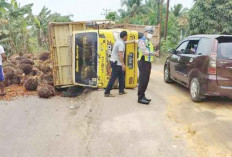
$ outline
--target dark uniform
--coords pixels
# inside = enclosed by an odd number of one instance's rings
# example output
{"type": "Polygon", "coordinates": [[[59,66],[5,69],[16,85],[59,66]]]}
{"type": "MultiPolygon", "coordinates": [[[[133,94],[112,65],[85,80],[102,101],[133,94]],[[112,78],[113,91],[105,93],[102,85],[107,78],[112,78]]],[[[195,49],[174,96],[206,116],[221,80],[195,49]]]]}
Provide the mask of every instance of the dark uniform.
{"type": "Polygon", "coordinates": [[[138,58],[139,76],[138,96],[138,102],[145,104],[149,104],[150,100],[145,97],[145,93],[149,82],[151,70],[151,63],[154,59],[154,48],[151,42],[144,36],[144,37],[140,39],[138,45],[139,47],[138,51],[139,55],[138,58]]]}

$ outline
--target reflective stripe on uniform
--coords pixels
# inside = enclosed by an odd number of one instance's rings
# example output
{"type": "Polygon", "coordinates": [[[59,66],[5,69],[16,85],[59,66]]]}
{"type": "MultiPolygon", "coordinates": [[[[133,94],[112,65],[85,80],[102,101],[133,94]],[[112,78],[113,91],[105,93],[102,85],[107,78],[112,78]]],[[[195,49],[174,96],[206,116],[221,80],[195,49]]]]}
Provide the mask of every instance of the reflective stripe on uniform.
{"type": "MultiPolygon", "coordinates": [[[[146,40],[146,44],[149,51],[150,53],[151,51],[150,45],[148,40],[146,40]]],[[[148,60],[150,63],[151,61],[151,57],[149,53],[148,60]]]]}
{"type": "MultiPolygon", "coordinates": [[[[142,51],[142,50],[139,49],[138,51],[139,57],[138,55],[138,60],[142,60],[141,59],[143,55],[145,60],[145,61],[152,62],[154,60],[154,56],[148,55],[149,56],[144,56],[142,51]]],[[[148,38],[144,37],[139,40],[143,40],[145,43],[146,44],[146,48],[147,48],[149,52],[153,52],[154,50],[152,43],[148,40],[146,39],[148,38]]]]}

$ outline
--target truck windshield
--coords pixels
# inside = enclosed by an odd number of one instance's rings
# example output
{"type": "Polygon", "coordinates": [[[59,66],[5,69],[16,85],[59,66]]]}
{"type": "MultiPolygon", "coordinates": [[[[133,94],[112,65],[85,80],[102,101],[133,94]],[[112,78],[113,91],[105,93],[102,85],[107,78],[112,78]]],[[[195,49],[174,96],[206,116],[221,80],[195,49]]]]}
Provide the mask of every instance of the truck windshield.
{"type": "Polygon", "coordinates": [[[218,57],[222,59],[229,59],[231,58],[232,60],[232,38],[222,38],[217,41],[219,41],[218,48],[218,57]]]}
{"type": "Polygon", "coordinates": [[[97,86],[97,53],[98,47],[97,40],[98,42],[97,33],[93,32],[88,32],[86,33],[79,33],[75,35],[75,43],[76,47],[75,56],[75,81],[76,83],[88,86],[97,86]]]}

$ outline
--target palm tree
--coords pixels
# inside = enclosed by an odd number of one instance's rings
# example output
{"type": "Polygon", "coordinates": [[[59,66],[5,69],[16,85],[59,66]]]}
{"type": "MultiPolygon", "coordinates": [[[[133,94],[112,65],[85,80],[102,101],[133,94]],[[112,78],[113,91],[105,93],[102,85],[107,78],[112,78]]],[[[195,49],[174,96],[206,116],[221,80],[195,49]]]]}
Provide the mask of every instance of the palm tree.
{"type": "Polygon", "coordinates": [[[134,17],[139,14],[142,14],[143,9],[142,6],[142,1],[144,0],[121,0],[121,5],[123,6],[121,7],[126,6],[129,17],[134,17]]]}
{"type": "Polygon", "coordinates": [[[183,15],[187,10],[185,7],[184,9],[182,4],[176,4],[178,5],[174,5],[171,9],[171,11],[175,17],[179,17],[183,15]]]}
{"type": "Polygon", "coordinates": [[[48,49],[48,28],[49,22],[70,22],[71,20],[72,15],[63,16],[58,13],[55,13],[51,14],[51,11],[47,8],[44,6],[40,12],[39,15],[35,16],[34,17],[34,30],[36,31],[38,43],[40,47],[46,47],[44,48],[48,49]]]}
{"type": "MultiPolygon", "coordinates": [[[[160,5],[161,1],[160,3],[161,0],[146,0],[145,3],[145,8],[146,14],[151,15],[153,16],[152,23],[150,22],[149,23],[145,22],[145,23],[150,24],[154,24],[155,19],[156,20],[156,24],[158,24],[160,21],[159,16],[160,18],[160,5]]],[[[146,19],[146,21],[150,21],[151,19],[146,19]]]]}
{"type": "Polygon", "coordinates": [[[35,30],[37,33],[37,37],[38,43],[40,47],[43,46],[47,47],[47,39],[48,25],[49,21],[48,19],[51,12],[49,9],[44,6],[40,12],[39,15],[35,16],[34,18],[35,30]]]}
{"type": "Polygon", "coordinates": [[[182,4],[178,4],[172,7],[174,8],[171,8],[171,12],[172,14],[176,19],[178,23],[178,25],[180,29],[180,39],[183,39],[186,33],[187,28],[188,24],[188,15],[187,13],[188,9],[184,8],[182,4]]]}
{"type": "Polygon", "coordinates": [[[145,1],[145,5],[150,11],[152,10],[155,11],[153,10],[157,10],[158,6],[159,8],[160,0],[147,0],[145,1]]]}

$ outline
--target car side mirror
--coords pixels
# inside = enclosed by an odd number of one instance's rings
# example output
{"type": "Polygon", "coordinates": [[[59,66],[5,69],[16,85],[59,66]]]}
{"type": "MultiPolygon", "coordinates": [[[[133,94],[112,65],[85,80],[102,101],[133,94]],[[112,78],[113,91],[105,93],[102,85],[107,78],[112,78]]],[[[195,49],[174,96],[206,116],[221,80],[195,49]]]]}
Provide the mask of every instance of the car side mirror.
{"type": "Polygon", "coordinates": [[[171,49],[170,48],[169,53],[174,54],[176,54],[176,50],[175,49],[171,49]]]}

